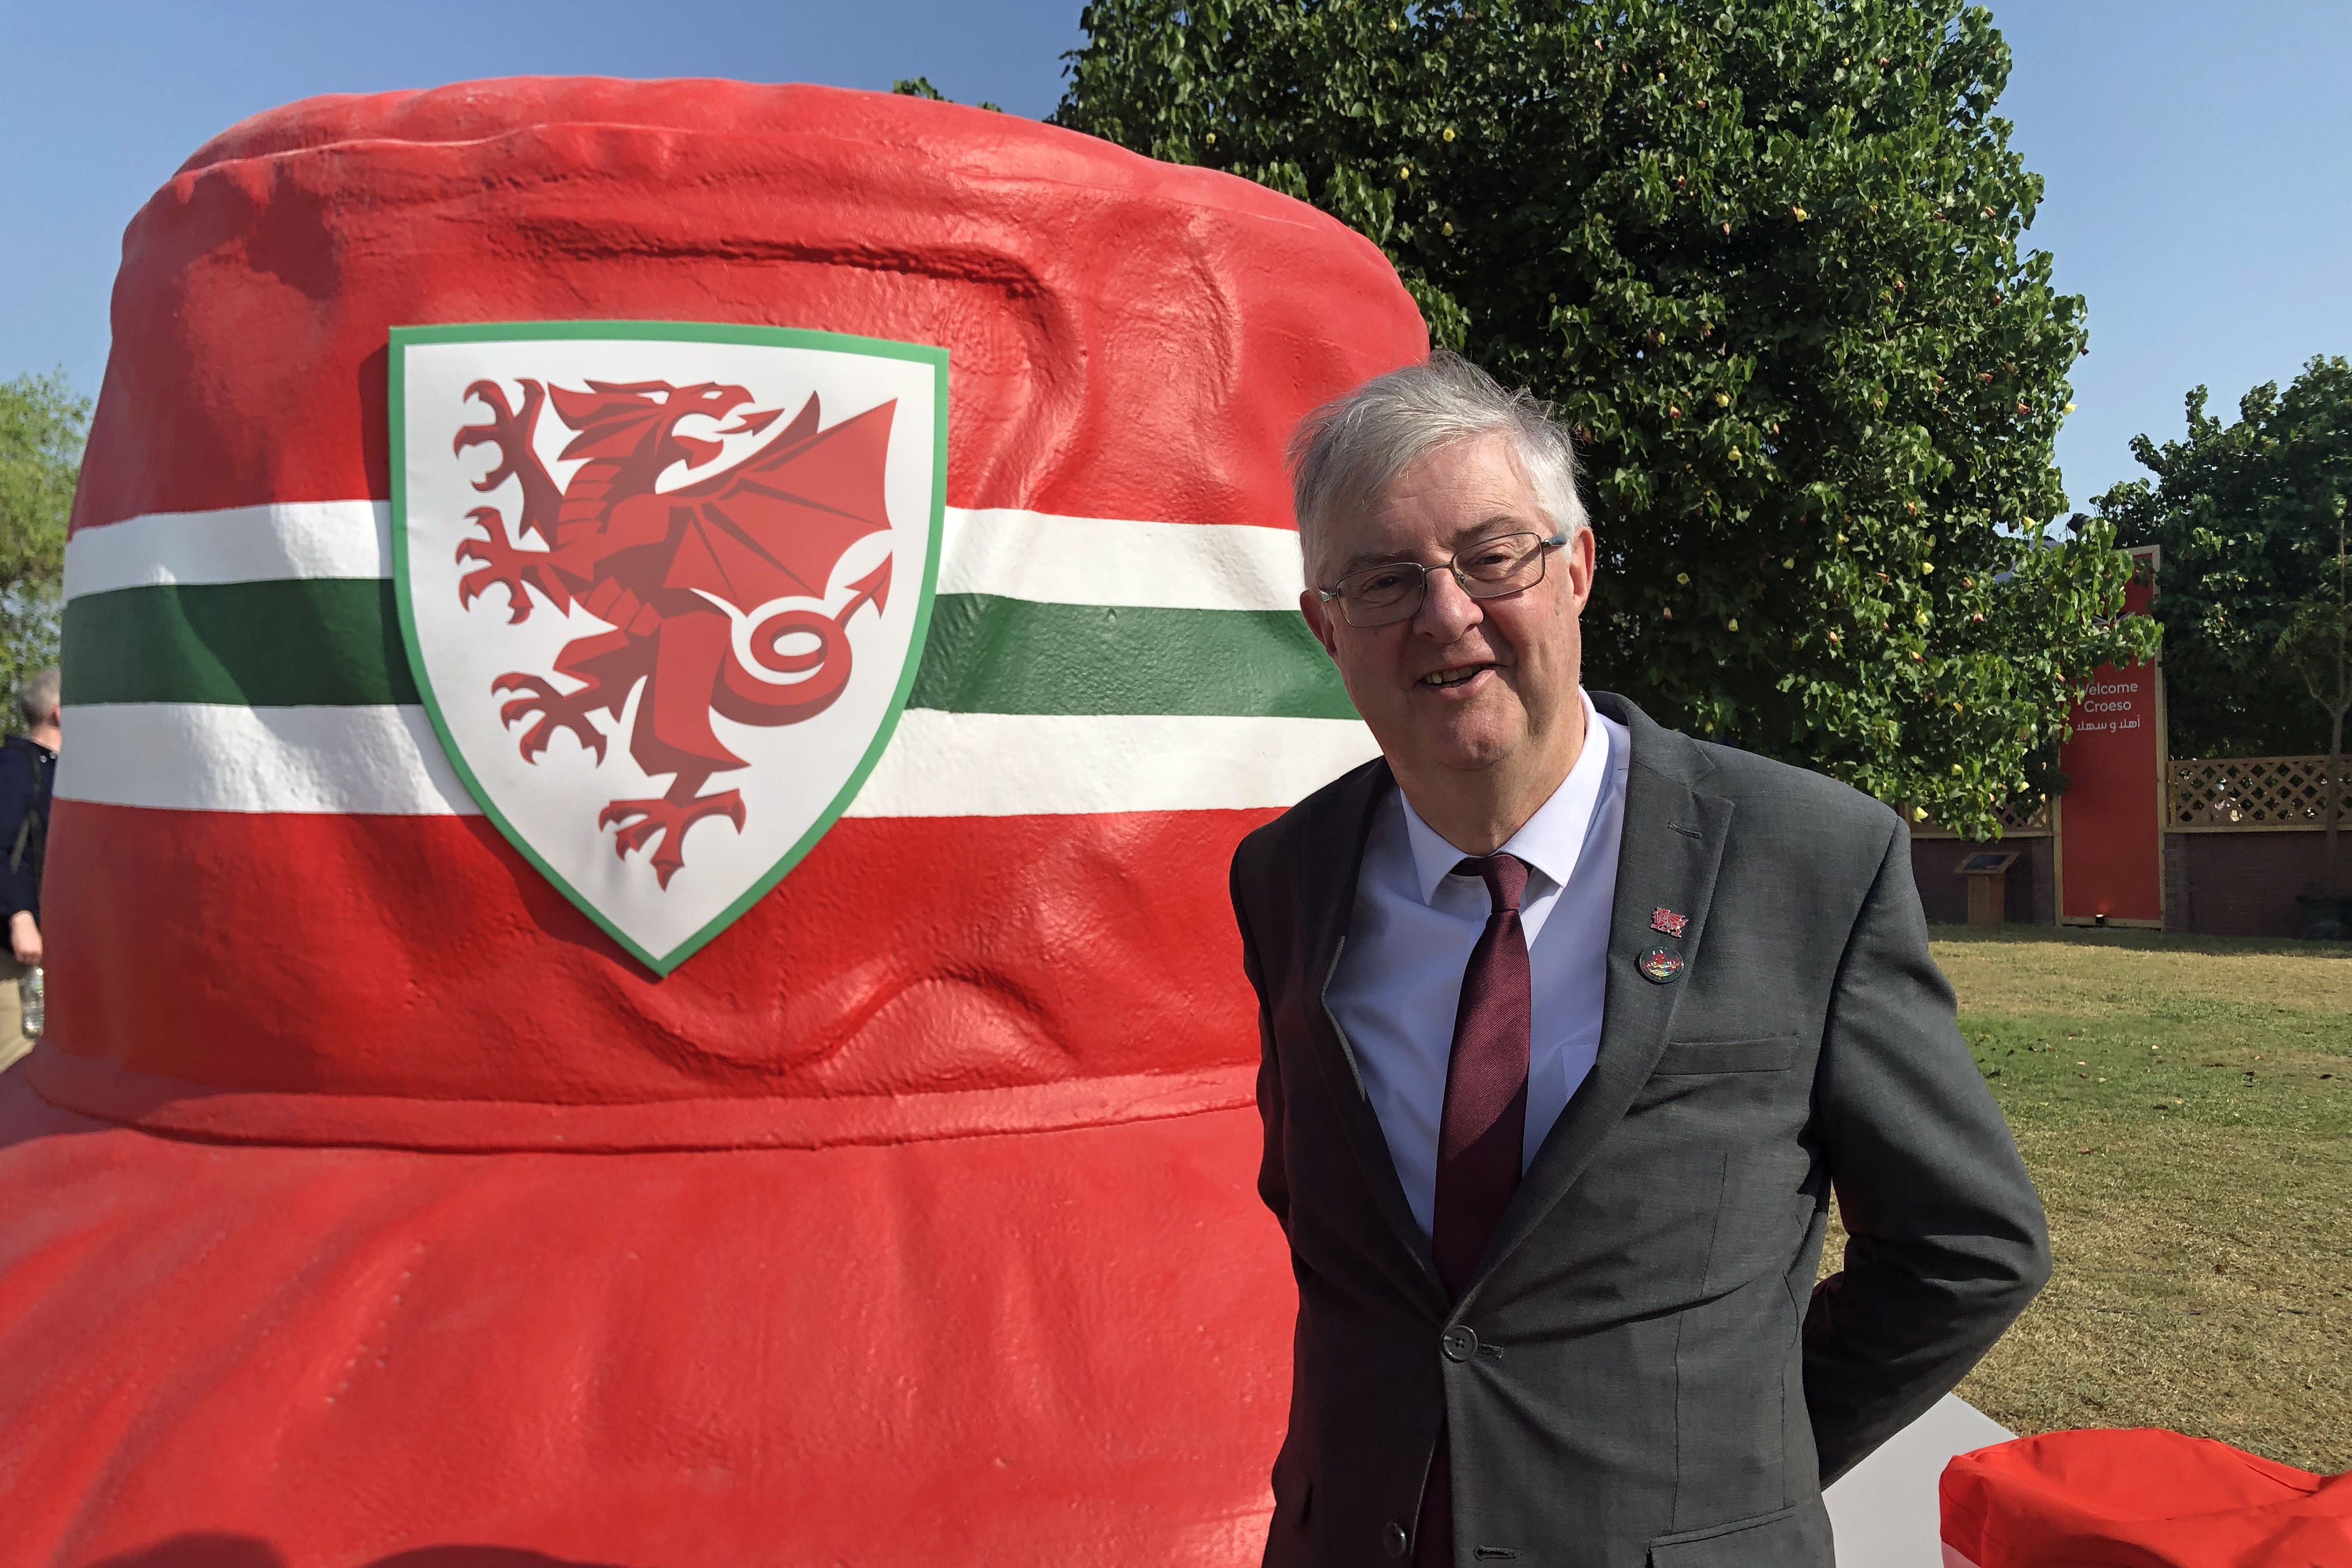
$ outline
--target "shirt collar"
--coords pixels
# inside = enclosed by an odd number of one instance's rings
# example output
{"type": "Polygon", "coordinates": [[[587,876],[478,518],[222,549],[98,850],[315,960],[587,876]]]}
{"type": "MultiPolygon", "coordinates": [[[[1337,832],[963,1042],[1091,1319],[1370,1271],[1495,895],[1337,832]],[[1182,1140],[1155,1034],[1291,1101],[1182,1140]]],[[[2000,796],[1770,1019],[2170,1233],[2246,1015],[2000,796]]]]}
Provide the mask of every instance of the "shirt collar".
{"type": "MultiPolygon", "coordinates": [[[[1586,722],[1585,741],[1570,773],[1520,828],[1501,847],[1556,887],[1564,887],[1578,862],[1610,764],[1612,737],[1590,699],[1580,688],[1586,722]]],[[[1399,790],[1419,889],[1424,903],[1433,903],[1440,886],[1466,855],[1429,826],[1399,790]]]]}

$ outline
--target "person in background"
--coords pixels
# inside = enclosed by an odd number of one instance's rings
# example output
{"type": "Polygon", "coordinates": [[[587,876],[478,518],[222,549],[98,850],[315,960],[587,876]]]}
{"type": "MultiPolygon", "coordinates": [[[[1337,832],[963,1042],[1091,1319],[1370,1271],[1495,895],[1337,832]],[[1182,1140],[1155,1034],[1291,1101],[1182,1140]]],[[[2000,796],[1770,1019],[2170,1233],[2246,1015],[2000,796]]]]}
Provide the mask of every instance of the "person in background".
{"type": "Polygon", "coordinates": [[[0,742],[0,907],[5,907],[9,951],[0,957],[0,1071],[28,1053],[33,1042],[25,1028],[23,984],[45,962],[39,919],[43,859],[55,768],[62,739],[59,670],[49,667],[25,680],[16,699],[25,731],[0,742]]]}

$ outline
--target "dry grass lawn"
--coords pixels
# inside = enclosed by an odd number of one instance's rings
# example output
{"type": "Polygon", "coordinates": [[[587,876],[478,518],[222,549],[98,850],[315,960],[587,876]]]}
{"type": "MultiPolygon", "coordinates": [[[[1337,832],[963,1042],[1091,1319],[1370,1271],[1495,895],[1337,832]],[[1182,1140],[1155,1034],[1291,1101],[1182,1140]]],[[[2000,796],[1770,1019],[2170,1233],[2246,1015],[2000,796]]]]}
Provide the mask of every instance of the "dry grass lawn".
{"type": "Polygon", "coordinates": [[[2009,1118],[2049,1211],[2056,1270],[2051,1286],[1958,1392],[2019,1432],[2095,1426],[2167,1426],[2323,1472],[2352,1469],[2352,946],[2006,929],[1938,928],[1934,952],[1960,997],[1960,1026],[2009,1118]]]}

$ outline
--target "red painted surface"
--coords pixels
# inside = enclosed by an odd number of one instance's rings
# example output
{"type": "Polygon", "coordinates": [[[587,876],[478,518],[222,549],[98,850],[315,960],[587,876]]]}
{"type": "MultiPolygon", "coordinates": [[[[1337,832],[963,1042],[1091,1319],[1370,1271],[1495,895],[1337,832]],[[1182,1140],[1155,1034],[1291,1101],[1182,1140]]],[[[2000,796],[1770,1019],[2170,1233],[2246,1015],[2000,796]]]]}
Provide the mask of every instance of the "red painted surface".
{"type": "MultiPolygon", "coordinates": [[[[1225,907],[1225,858],[1260,813],[841,822],[776,890],[665,982],[635,967],[479,820],[163,813],[62,804],[51,834],[51,1037],[1,1085],[0,1562],[28,1564],[357,1565],[446,1545],[611,1564],[1235,1563],[1255,1559],[1282,1414],[1292,1292],[1277,1231],[1255,1200],[1254,1027],[1225,907]]],[[[736,321],[942,343],[951,351],[949,503],[1099,517],[1288,526],[1280,443],[1306,407],[1426,350],[1420,317],[1373,247],[1313,211],[1232,177],[1166,166],[1013,117],[882,95],[730,84],[531,80],[299,104],[236,127],[200,153],[132,222],[115,297],[115,337],[74,526],[159,512],[386,495],[385,333],[393,324],[541,318],[736,321]]]]}
{"type": "Polygon", "coordinates": [[[1013,115],[871,93],[725,82],[538,79],[310,100],[245,121],[202,148],[130,225],[114,299],[114,342],[75,509],[76,528],[155,511],[389,495],[386,333],[392,324],[604,318],[738,322],[883,336],[946,346],[951,362],[949,504],[1123,519],[1292,525],[1279,449],[1298,413],[1355,381],[1426,353],[1422,321],[1375,246],[1307,206],[1234,176],[1157,163],[1013,115]]]}
{"type": "MultiPolygon", "coordinates": [[[[2160,775],[2163,746],[2156,665],[2100,666],[2071,718],[2072,734],[2060,747],[2059,767],[2070,783],[2061,801],[2060,869],[2061,919],[2070,921],[2108,920],[2157,922],[2163,918],[2160,775]]],[[[2126,614],[2146,614],[2156,590],[2151,571],[2137,572],[2126,594],[2126,614]]],[[[2145,569],[2147,557],[2136,551],[2135,558],[2145,569]]]]}
{"type": "Polygon", "coordinates": [[[651,1118],[663,1101],[740,1097],[768,1104],[960,1093],[980,1102],[1018,1088],[1150,1072],[1223,1070],[1236,1079],[1230,1104],[1247,1101],[1256,1028],[1223,887],[1232,844],[1269,813],[841,820],[774,891],[665,981],[637,967],[479,817],[343,816],[167,812],[60,802],[52,834],[69,851],[47,916],[62,955],[50,1003],[75,1056],[221,1089],[390,1101],[381,1114],[411,1120],[446,1101],[625,1106],[651,1118]]]}
{"type": "Polygon", "coordinates": [[[2160,1429],[2060,1431],[1995,1445],[1954,1458],[1939,1480],[1942,1539],[1971,1568],[2263,1568],[2352,1562],[2352,1474],[2321,1477],[2217,1443],[2160,1429]]]}
{"type": "MultiPolygon", "coordinates": [[[[1254,1563],[1263,1541],[1264,1482],[1286,1402],[1288,1323],[1279,1233],[1252,1191],[1258,1125],[1248,1109],[1042,1136],[943,1139],[823,1151],[473,1154],[224,1145],[160,1137],[52,1110],[13,1072],[0,1076],[0,1160],[12,1196],[0,1257],[1,1563],[91,1564],[134,1552],[143,1568],[247,1568],[180,1540],[202,1531],[253,1544],[255,1567],[352,1568],[427,1546],[494,1545],[619,1568],[853,1563],[891,1568],[991,1563],[1254,1563]]],[[[464,1555],[440,1568],[521,1568],[528,1562],[464,1555]]]]}

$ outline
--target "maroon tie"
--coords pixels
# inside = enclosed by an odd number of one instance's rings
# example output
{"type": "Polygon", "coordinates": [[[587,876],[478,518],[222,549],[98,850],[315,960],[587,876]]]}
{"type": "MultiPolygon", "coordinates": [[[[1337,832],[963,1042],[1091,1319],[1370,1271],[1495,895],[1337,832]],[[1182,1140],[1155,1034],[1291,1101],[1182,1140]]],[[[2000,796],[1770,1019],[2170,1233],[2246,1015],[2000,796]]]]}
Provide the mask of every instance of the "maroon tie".
{"type": "Polygon", "coordinates": [[[1449,1060],[1437,1152],[1433,1240],[1437,1272],[1449,1296],[1458,1298],[1470,1280],[1520,1179],[1531,1025],[1530,969],[1519,908],[1528,874],[1524,864],[1507,853],[1461,861],[1454,874],[1479,876],[1489,892],[1492,910],[1465,971],[1449,1060]]]}
{"type": "MultiPolygon", "coordinates": [[[[1461,861],[1454,874],[1480,876],[1491,897],[1491,912],[1467,963],[1457,1009],[1440,1126],[1432,1244],[1436,1269],[1449,1298],[1459,1298],[1475,1272],[1521,1178],[1531,1025],[1530,969],[1519,908],[1528,874],[1524,864],[1506,853],[1461,861]]],[[[1416,1568],[1452,1568],[1453,1547],[1450,1441],[1442,1427],[1425,1487],[1415,1552],[1416,1568]]]]}

